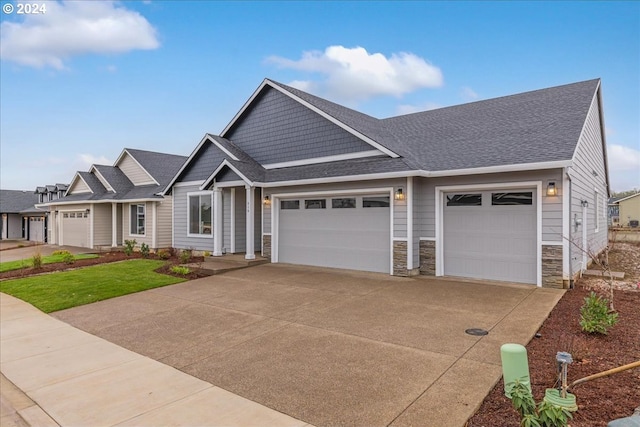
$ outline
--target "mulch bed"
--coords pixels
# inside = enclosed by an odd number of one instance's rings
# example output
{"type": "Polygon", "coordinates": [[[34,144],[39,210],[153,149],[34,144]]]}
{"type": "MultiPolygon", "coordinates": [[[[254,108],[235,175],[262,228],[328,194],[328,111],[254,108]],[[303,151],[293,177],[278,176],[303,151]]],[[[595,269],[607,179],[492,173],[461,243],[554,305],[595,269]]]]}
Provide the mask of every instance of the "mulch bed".
{"type": "MultiPolygon", "coordinates": [[[[581,329],[579,323],[580,310],[585,298],[592,289],[606,298],[609,291],[602,286],[602,279],[582,279],[573,290],[568,290],[539,330],[540,338],[535,338],[526,346],[534,398],[538,403],[544,396],[545,389],[554,387],[557,378],[555,357],[558,351],[571,352],[574,362],[568,366],[568,382],[623,365],[640,360],[640,292],[636,290],[614,290],[614,306],[619,315],[619,322],[605,335],[585,334],[581,329]]],[[[576,395],[578,408],[569,424],[573,427],[587,427],[606,426],[609,421],[630,416],[640,404],[640,369],[636,368],[606,377],[579,384],[571,392],[576,395]]],[[[504,385],[501,379],[485,399],[477,412],[467,423],[467,427],[519,427],[520,418],[512,408],[511,401],[504,396],[504,385]]],[[[640,281],[640,267],[636,256],[638,245],[616,248],[616,253],[610,260],[613,271],[624,271],[627,275],[626,284],[640,281]],[[630,256],[622,256],[623,251],[630,256]]]]}
{"type": "MultiPolygon", "coordinates": [[[[75,260],[72,264],[59,263],[45,264],[41,268],[37,269],[30,267],[0,273],[0,280],[20,278],[38,274],[42,274],[79,268],[132,259],[138,259],[142,258],[142,253],[135,252],[128,256],[123,251],[114,251],[99,254],[98,258],[84,259],[75,260]]],[[[177,255],[173,255],[167,259],[161,259],[166,262],[163,266],[155,270],[156,272],[190,280],[206,276],[206,275],[194,269],[187,275],[181,275],[171,272],[171,267],[175,265],[181,265],[181,260],[177,255]]],[[[202,262],[204,258],[195,256],[187,262],[196,264],[202,262]]],[[[148,259],[161,260],[154,254],[150,254],[148,259]]]]}

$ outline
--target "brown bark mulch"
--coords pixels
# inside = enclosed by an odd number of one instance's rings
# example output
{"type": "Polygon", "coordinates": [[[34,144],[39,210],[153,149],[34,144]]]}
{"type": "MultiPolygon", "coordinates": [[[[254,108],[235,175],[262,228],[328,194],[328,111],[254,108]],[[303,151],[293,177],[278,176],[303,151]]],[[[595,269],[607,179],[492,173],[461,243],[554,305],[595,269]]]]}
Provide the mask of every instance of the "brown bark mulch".
{"type": "MultiPolygon", "coordinates": [[[[610,329],[608,335],[586,334],[579,326],[580,308],[591,289],[606,298],[608,294],[608,286],[603,286],[602,279],[582,279],[573,290],[568,290],[539,330],[540,337],[534,339],[526,346],[533,394],[537,403],[544,397],[545,389],[554,387],[557,378],[555,357],[558,351],[571,352],[574,362],[568,366],[568,379],[569,383],[581,378],[640,360],[640,292],[626,287],[614,291],[614,306],[619,315],[619,322],[610,329]]],[[[576,395],[578,409],[568,424],[573,427],[600,427],[615,419],[631,416],[640,404],[640,367],[580,384],[570,391],[576,395]]],[[[512,408],[511,401],[504,396],[504,385],[501,379],[485,399],[476,413],[467,423],[467,427],[519,427],[520,418],[512,408]]],[[[610,258],[612,270],[626,272],[625,283],[637,283],[640,279],[640,264],[636,256],[638,245],[617,245],[615,255],[610,258]]]]}

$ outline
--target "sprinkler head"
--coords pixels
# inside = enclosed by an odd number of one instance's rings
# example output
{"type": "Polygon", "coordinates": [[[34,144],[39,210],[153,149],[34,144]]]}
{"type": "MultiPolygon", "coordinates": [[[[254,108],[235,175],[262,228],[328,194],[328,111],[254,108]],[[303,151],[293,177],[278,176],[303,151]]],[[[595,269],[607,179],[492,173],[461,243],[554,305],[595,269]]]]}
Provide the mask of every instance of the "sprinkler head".
{"type": "Polygon", "coordinates": [[[571,354],[567,352],[558,352],[556,356],[556,358],[557,362],[565,364],[569,364],[573,362],[571,354]]]}

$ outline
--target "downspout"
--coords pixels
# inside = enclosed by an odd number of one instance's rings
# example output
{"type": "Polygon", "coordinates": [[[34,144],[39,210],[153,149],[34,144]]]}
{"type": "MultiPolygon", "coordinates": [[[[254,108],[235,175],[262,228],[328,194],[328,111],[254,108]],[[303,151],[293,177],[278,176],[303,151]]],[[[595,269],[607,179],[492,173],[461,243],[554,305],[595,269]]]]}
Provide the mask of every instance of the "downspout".
{"type": "Polygon", "coordinates": [[[568,249],[569,265],[569,289],[573,289],[574,287],[573,261],[572,256],[572,206],[572,182],[571,177],[569,173],[569,167],[565,167],[565,174],[568,180],[569,184],[568,192],[569,202],[569,207],[568,218],[565,220],[568,221],[569,239],[568,249]]]}

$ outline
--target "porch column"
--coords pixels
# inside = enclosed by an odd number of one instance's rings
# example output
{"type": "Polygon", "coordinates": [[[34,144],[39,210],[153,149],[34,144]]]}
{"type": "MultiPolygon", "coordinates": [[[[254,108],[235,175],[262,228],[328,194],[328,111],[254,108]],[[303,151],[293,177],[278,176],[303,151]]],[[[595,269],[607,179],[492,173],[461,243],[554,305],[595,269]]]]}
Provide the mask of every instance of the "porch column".
{"type": "Polygon", "coordinates": [[[118,246],[117,241],[117,233],[117,203],[113,203],[111,204],[112,210],[112,247],[115,247],[114,248],[118,246]]]}
{"type": "Polygon", "coordinates": [[[214,241],[213,256],[222,256],[223,236],[223,213],[222,190],[221,188],[214,188],[213,193],[214,198],[213,203],[213,218],[214,224],[213,233],[214,241]]]}
{"type": "Polygon", "coordinates": [[[254,188],[250,186],[245,186],[246,192],[246,250],[245,259],[250,260],[255,259],[254,246],[254,227],[255,219],[254,215],[255,195],[254,188]]]}

